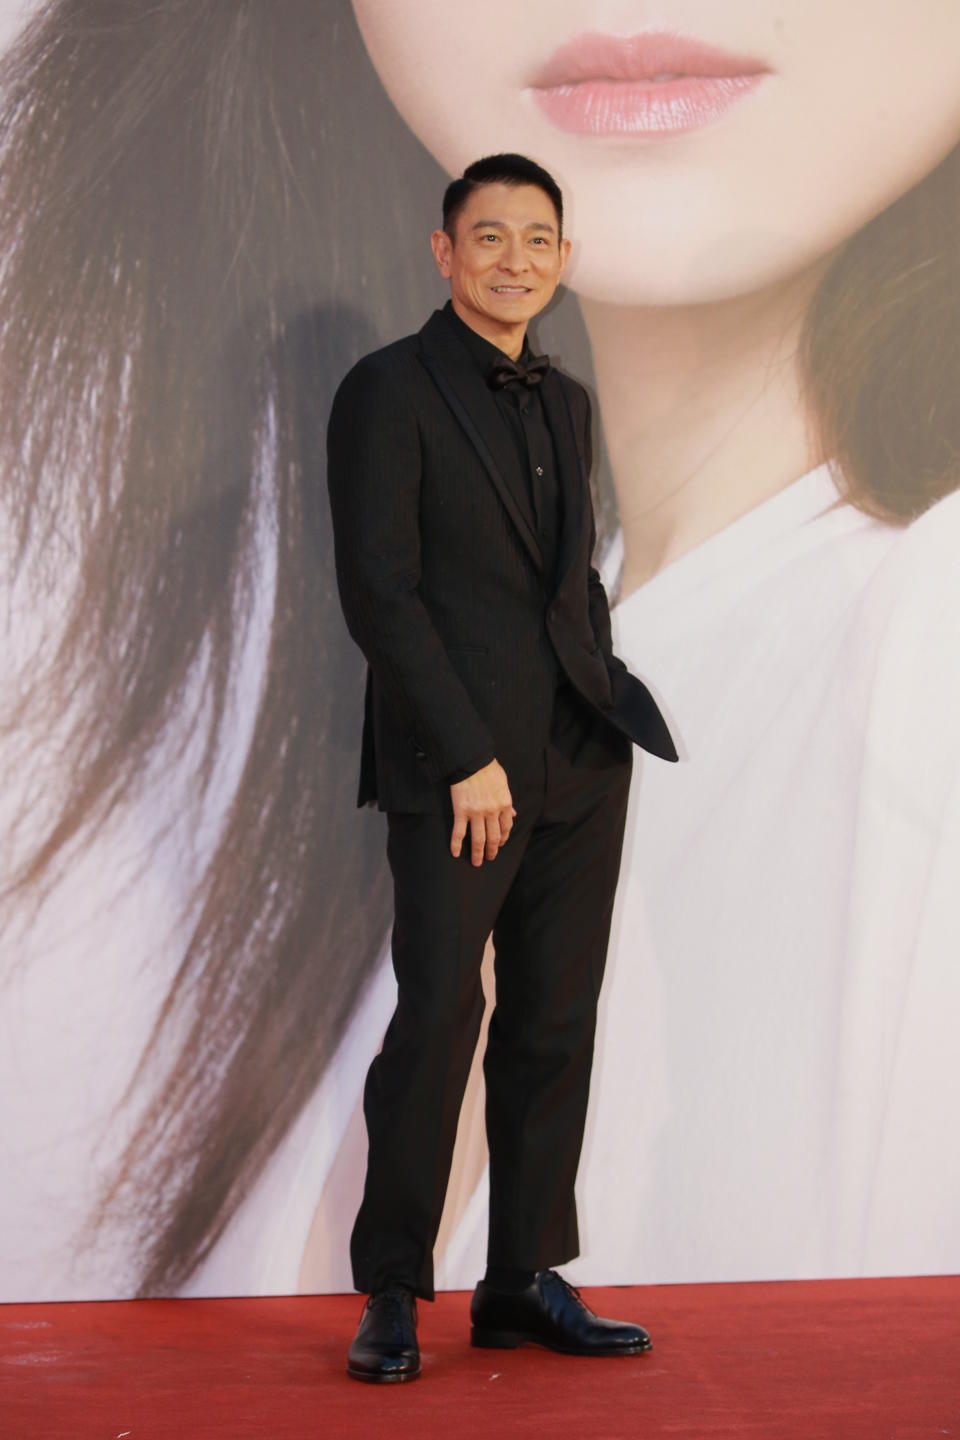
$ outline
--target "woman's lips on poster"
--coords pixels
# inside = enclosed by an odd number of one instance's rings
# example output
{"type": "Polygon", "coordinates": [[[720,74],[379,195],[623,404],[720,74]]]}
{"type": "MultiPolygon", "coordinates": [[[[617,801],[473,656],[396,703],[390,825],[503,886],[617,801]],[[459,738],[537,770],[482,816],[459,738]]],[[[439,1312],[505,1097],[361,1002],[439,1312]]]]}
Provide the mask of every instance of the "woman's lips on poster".
{"type": "Polygon", "coordinates": [[[652,32],[627,38],[585,33],[561,46],[532,80],[532,94],[543,112],[559,129],[585,134],[623,136],[664,136],[699,128],[719,118],[742,97],[754,90],[770,70],[753,57],[732,54],[693,40],[663,32],[652,32]]]}

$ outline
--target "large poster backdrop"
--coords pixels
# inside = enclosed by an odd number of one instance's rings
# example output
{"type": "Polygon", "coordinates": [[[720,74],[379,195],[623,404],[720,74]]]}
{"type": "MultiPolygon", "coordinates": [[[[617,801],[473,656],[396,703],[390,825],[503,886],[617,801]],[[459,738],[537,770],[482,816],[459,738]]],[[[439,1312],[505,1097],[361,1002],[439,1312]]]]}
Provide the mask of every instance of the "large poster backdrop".
{"type": "MultiPolygon", "coordinates": [[[[549,6],[378,0],[5,0],[0,6],[0,544],[0,846],[2,889],[0,1298],[14,1299],[350,1288],[346,1243],[362,1181],[361,1081],[392,1009],[383,817],[354,809],[364,669],[338,613],[323,467],[324,422],[337,380],[361,353],[418,327],[444,294],[426,248],[446,176],[483,153],[521,149],[562,182],[574,246],[568,289],[537,327],[537,340],[596,395],[598,558],[613,600],[617,649],[660,697],[684,755],[676,768],[638,754],[580,1184],[584,1255],[569,1273],[583,1281],[677,1281],[960,1269],[960,1066],[955,1062],[960,973],[960,7],[947,0],[693,0],[557,0],[549,6]]],[[[440,1245],[439,1283],[472,1286],[484,1260],[484,1165],[479,1087],[471,1086],[440,1245]]]]}

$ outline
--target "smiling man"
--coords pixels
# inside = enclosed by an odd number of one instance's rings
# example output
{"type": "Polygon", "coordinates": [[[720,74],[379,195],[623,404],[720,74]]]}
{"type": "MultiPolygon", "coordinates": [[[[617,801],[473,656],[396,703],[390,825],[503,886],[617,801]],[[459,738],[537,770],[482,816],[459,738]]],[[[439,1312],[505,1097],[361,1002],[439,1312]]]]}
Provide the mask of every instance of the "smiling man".
{"type": "Polygon", "coordinates": [[[442,228],[430,236],[434,258],[451,296],[419,332],[363,359],[339,386],[328,426],[328,473],[339,589],[347,624],[368,662],[358,805],[375,801],[387,815],[387,852],[394,882],[393,956],[398,1005],[367,1080],[363,1102],[370,1145],[365,1190],[350,1244],[355,1285],[369,1295],[347,1363],[350,1375],[368,1381],[404,1381],[419,1374],[415,1297],[433,1299],[433,1256],[463,1094],[484,1011],[479,966],[491,930],[496,954],[496,1000],[484,1061],[490,1176],[488,1268],[471,1301],[472,1344],[511,1347],[531,1340],[571,1354],[634,1355],[651,1348],[640,1326],[597,1318],[552,1267],[579,1253],[574,1189],[587,1103],[597,1005],[619,867],[634,742],[667,759],[677,759],[669,733],[648,691],[613,654],[607,599],[591,560],[595,533],[588,480],[591,454],[589,401],[584,388],[528,349],[527,324],[554,295],[568,256],[560,190],[549,174],[524,156],[498,155],[474,163],[445,191],[442,228]]]}

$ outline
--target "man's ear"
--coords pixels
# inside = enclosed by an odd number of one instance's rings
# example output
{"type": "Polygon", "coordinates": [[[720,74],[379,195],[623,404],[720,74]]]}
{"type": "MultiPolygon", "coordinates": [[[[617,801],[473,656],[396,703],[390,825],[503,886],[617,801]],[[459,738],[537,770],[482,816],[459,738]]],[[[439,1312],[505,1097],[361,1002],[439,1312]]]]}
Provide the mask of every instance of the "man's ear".
{"type": "Polygon", "coordinates": [[[448,233],[443,229],[433,230],[430,239],[431,248],[438,270],[443,278],[448,279],[451,275],[453,243],[448,233]]]}

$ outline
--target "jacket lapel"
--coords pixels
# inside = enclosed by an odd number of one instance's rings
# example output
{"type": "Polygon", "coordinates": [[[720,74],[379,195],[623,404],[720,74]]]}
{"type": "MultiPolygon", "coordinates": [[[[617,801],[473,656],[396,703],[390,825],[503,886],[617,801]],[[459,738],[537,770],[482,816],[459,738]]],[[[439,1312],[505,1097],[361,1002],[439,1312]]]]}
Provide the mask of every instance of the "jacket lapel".
{"type": "Polygon", "coordinates": [[[559,591],[578,550],[583,516],[583,499],[587,482],[585,469],[580,456],[572,415],[562,380],[556,370],[549,370],[541,383],[542,402],[553,440],[563,498],[562,513],[563,517],[557,564],[556,587],[559,591]]]}
{"type": "Polygon", "coordinates": [[[469,354],[441,312],[436,310],[419,333],[423,362],[434,383],[477,452],[506,509],[537,566],[543,568],[543,557],[536,532],[536,525],[526,482],[518,464],[511,438],[490,391],[481,378],[469,354]]]}

